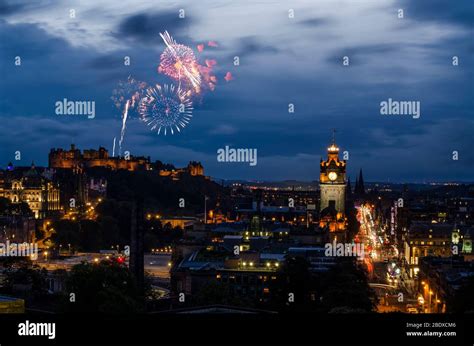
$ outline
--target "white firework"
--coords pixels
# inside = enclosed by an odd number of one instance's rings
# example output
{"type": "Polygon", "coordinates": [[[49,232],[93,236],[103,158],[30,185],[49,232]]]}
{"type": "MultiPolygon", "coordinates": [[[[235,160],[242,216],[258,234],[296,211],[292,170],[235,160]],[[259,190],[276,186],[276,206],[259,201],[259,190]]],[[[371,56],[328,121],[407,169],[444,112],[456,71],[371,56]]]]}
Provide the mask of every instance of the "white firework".
{"type": "Polygon", "coordinates": [[[192,113],[193,109],[189,91],[185,92],[180,88],[173,85],[164,84],[163,87],[158,84],[154,87],[148,88],[146,95],[140,102],[138,109],[141,119],[152,131],[156,131],[158,135],[162,133],[166,136],[169,132],[173,135],[175,131],[180,132],[188,124],[192,117],[192,113]]]}

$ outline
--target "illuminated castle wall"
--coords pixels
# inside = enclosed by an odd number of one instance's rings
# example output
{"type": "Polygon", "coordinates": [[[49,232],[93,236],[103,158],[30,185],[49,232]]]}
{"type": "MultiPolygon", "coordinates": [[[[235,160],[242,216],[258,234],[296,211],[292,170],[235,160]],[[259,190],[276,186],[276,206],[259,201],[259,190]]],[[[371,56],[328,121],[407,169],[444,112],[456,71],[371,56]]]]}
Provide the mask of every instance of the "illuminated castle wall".
{"type": "Polygon", "coordinates": [[[183,168],[168,170],[160,170],[159,174],[161,175],[159,176],[165,176],[172,177],[174,181],[175,180],[179,180],[179,176],[184,173],[188,173],[192,176],[203,176],[204,174],[204,169],[201,163],[194,161],[189,162],[189,163],[187,167],[183,168]]]}
{"type": "Polygon", "coordinates": [[[49,168],[67,168],[71,169],[80,168],[105,167],[114,170],[122,169],[132,171],[140,169],[150,170],[150,159],[143,157],[136,157],[132,156],[128,159],[117,157],[109,157],[108,152],[105,148],[101,147],[97,150],[92,149],[83,151],[83,153],[72,144],[70,150],[58,149],[51,149],[49,156],[49,168]]]}

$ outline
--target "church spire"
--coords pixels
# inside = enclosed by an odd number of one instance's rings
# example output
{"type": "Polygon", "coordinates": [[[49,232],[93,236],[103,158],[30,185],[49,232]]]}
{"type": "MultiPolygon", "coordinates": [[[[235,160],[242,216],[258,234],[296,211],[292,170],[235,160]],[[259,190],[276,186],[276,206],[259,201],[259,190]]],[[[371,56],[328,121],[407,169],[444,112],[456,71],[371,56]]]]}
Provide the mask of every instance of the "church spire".
{"type": "Polygon", "coordinates": [[[358,187],[359,191],[358,192],[359,195],[364,195],[365,193],[365,189],[363,177],[362,170],[361,168],[359,174],[358,187]]]}

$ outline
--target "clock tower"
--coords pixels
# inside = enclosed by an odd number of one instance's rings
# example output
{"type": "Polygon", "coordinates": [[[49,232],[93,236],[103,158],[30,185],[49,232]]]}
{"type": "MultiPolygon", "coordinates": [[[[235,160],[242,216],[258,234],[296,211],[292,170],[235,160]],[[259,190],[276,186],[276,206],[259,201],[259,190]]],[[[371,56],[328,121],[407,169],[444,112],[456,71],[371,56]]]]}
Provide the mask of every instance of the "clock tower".
{"type": "Polygon", "coordinates": [[[346,172],[346,160],[339,160],[339,149],[335,142],[334,133],[332,144],[327,148],[328,155],[326,160],[321,159],[320,164],[320,212],[327,208],[334,209],[338,215],[343,216],[345,211],[346,172]]]}

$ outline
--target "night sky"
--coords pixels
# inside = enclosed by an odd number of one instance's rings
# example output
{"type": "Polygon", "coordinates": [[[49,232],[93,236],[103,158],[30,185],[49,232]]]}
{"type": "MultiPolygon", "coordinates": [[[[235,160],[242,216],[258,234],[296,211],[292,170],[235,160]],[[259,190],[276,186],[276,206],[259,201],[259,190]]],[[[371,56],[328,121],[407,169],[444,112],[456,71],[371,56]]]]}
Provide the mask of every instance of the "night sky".
{"type": "Polygon", "coordinates": [[[206,175],[227,179],[294,180],[318,180],[320,156],[324,156],[335,127],[338,146],[349,152],[348,170],[353,182],[360,167],[367,181],[415,182],[456,180],[474,181],[473,34],[474,4],[473,0],[441,1],[218,1],[141,1],[0,1],[0,116],[1,120],[0,168],[14,160],[14,151],[21,150],[22,160],[15,165],[47,164],[47,155],[51,147],[69,147],[73,141],[81,149],[106,147],[111,153],[113,138],[120,134],[121,116],[109,98],[119,80],[124,80],[130,75],[151,84],[170,81],[157,73],[160,55],[165,46],[158,33],[168,30],[177,41],[193,48],[200,62],[212,58],[217,60],[216,72],[219,80],[215,91],[205,93],[194,105],[193,119],[181,133],[166,137],[152,132],[136,116],[129,119],[123,150],[182,166],[191,160],[202,161],[206,175]],[[84,116],[63,116],[55,114],[55,102],[65,99],[96,102],[96,118],[88,119],[84,116]],[[253,167],[246,163],[218,163],[216,151],[228,145],[235,148],[257,148],[258,164],[253,167]],[[380,102],[390,99],[421,102],[421,117],[380,115],[380,102]],[[202,53],[197,53],[196,44],[217,41],[218,48],[206,47],[202,53]],[[227,82],[222,78],[228,70],[234,75],[234,80],[227,82]],[[131,56],[131,66],[123,66],[123,56],[131,56]],[[342,66],[342,56],[350,57],[350,66],[342,66]],[[452,66],[452,56],[459,56],[459,66],[452,66]],[[453,150],[459,151],[459,161],[452,160],[453,150]],[[288,112],[288,103],[296,105],[294,114],[288,112]],[[21,66],[14,65],[16,55],[22,58],[21,66]],[[179,19],[179,9],[185,9],[185,19],[179,19]],[[233,66],[234,56],[239,56],[240,66],[233,66]],[[398,9],[404,9],[404,19],[398,18],[398,9]],[[70,9],[75,9],[76,17],[70,19],[70,9]],[[294,18],[289,18],[289,9],[294,9],[294,18]]]}

